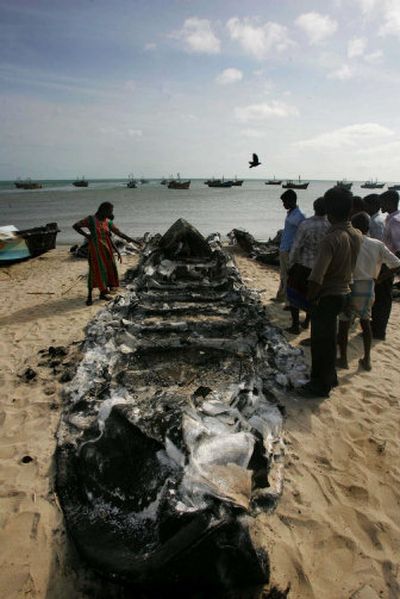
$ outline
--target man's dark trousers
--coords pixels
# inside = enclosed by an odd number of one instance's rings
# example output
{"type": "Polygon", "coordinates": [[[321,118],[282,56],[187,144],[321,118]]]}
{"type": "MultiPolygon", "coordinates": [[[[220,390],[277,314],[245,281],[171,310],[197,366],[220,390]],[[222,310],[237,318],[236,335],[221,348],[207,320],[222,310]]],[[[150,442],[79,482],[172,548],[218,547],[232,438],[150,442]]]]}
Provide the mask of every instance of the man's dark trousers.
{"type": "MultiPolygon", "coordinates": [[[[372,309],[372,313],[371,326],[373,337],[377,339],[385,339],[387,324],[390,316],[392,305],[392,292],[394,277],[393,273],[380,283],[375,283],[375,300],[372,309]]],[[[389,269],[383,264],[380,273],[381,274],[386,274],[389,269]]]]}
{"type": "Polygon", "coordinates": [[[337,321],[337,317],[344,309],[346,295],[330,295],[320,298],[319,303],[312,309],[311,318],[311,355],[312,359],[311,376],[311,384],[314,389],[322,394],[329,394],[331,388],[338,385],[336,369],[337,321]]]}

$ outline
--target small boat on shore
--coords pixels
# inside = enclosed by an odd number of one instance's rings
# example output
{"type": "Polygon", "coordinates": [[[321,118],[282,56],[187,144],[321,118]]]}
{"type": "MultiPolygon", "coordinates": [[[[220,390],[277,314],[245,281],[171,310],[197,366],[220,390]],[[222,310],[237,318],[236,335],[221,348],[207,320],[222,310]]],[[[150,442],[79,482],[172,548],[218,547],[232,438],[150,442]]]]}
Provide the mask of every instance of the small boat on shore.
{"type": "Polygon", "coordinates": [[[77,178],[74,182],[73,180],[73,185],[76,187],[80,187],[84,188],[88,187],[89,183],[83,176],[81,179],[77,178]]]}
{"type": "Polygon", "coordinates": [[[13,225],[0,227],[0,264],[9,264],[30,258],[38,256],[56,247],[56,237],[59,230],[57,223],[49,223],[44,226],[22,230],[18,230],[13,225]]]}
{"type": "Polygon", "coordinates": [[[18,179],[14,182],[15,187],[18,189],[32,190],[35,189],[40,189],[44,186],[40,183],[34,182],[29,178],[28,178],[24,180],[18,179]]]}
{"type": "Polygon", "coordinates": [[[301,181],[300,176],[299,176],[297,181],[291,180],[287,180],[282,186],[283,189],[307,189],[309,184],[309,182],[305,181],[301,181]]]}
{"type": "Polygon", "coordinates": [[[353,182],[348,182],[344,179],[340,181],[337,181],[337,186],[343,188],[347,190],[351,190],[351,188],[353,184],[353,182]]]}
{"type": "Polygon", "coordinates": [[[385,183],[383,182],[378,182],[376,178],[374,182],[372,179],[367,181],[359,187],[369,189],[381,189],[384,187],[385,183]]]}
{"type": "Polygon", "coordinates": [[[273,179],[269,179],[266,181],[265,182],[266,185],[280,185],[282,184],[282,180],[277,179],[276,180],[275,175],[273,179]]]}
{"type": "Polygon", "coordinates": [[[191,180],[181,180],[179,173],[178,173],[176,179],[171,179],[168,183],[168,185],[167,185],[169,189],[189,189],[191,182],[191,180]]]}

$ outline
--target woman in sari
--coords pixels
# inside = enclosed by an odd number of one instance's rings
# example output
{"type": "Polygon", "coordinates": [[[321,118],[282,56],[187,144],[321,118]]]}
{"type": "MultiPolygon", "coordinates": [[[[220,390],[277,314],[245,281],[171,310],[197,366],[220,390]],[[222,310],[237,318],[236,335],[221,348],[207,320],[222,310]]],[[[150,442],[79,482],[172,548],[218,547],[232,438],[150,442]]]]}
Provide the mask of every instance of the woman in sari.
{"type": "Polygon", "coordinates": [[[113,205],[109,202],[104,202],[99,207],[95,215],[89,216],[74,224],[73,227],[77,232],[85,237],[88,243],[88,256],[89,262],[88,285],[88,296],[86,301],[86,305],[93,305],[92,292],[93,288],[98,288],[100,292],[100,299],[105,300],[109,300],[112,298],[107,294],[110,290],[119,286],[119,280],[117,268],[114,256],[114,250],[116,251],[120,262],[122,261],[120,253],[115,247],[111,238],[112,233],[131,243],[135,243],[132,238],[122,233],[112,222],[114,218],[113,211],[113,205]],[[89,232],[84,231],[86,228],[89,232]]]}

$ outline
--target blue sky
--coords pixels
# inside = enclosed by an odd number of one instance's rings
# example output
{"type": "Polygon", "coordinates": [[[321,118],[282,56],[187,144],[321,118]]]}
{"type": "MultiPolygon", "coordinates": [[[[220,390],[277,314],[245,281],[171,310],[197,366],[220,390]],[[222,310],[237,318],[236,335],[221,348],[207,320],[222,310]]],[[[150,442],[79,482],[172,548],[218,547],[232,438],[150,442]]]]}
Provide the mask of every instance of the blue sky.
{"type": "Polygon", "coordinates": [[[388,181],[400,181],[400,76],[398,59],[400,47],[400,0],[251,0],[247,2],[232,0],[112,0],[0,0],[0,136],[0,179],[11,179],[18,176],[35,178],[106,177],[126,177],[130,172],[146,176],[163,176],[179,171],[182,177],[222,176],[283,177],[366,179],[373,176],[388,181]],[[247,163],[252,152],[258,152],[263,166],[249,171],[247,163]]]}

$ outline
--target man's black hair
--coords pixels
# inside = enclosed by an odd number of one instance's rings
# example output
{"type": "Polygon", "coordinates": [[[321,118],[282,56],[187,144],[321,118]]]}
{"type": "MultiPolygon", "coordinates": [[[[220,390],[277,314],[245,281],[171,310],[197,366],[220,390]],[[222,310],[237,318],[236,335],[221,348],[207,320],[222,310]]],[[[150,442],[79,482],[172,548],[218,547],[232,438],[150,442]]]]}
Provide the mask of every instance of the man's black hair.
{"type": "Polygon", "coordinates": [[[329,189],[324,195],[326,206],[327,214],[332,216],[339,221],[345,221],[349,219],[353,204],[353,194],[348,190],[340,186],[336,186],[329,189]]]}
{"type": "Polygon", "coordinates": [[[325,198],[323,197],[319,197],[314,201],[313,206],[314,211],[316,215],[321,216],[322,216],[326,215],[326,205],[325,198]]]}
{"type": "Polygon", "coordinates": [[[370,217],[367,212],[362,211],[364,212],[359,212],[353,215],[352,219],[351,217],[351,222],[354,228],[359,229],[364,235],[368,232],[370,224],[370,217]]]}

